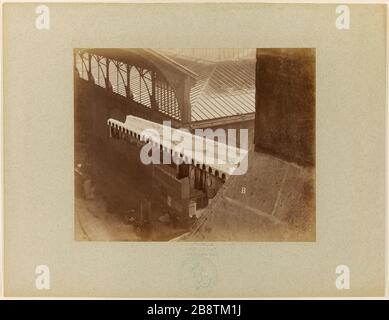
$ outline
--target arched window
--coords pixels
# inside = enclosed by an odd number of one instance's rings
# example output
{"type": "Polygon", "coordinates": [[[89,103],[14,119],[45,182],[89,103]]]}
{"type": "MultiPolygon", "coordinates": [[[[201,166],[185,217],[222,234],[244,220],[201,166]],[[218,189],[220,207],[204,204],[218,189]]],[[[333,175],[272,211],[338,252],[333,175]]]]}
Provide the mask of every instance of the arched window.
{"type": "Polygon", "coordinates": [[[176,96],[174,91],[166,80],[161,78],[161,76],[156,76],[156,101],[160,112],[170,116],[171,117],[176,119],[181,120],[180,110],[176,96]]]}
{"type": "Polygon", "coordinates": [[[109,70],[109,79],[112,86],[112,88],[113,92],[122,95],[122,96],[126,97],[127,75],[126,65],[124,63],[113,60],[110,61],[109,70]]]}
{"type": "Polygon", "coordinates": [[[147,107],[151,107],[151,100],[150,98],[152,94],[152,82],[151,75],[150,71],[133,66],[130,70],[130,89],[133,95],[133,100],[147,107]]]}
{"type": "Polygon", "coordinates": [[[177,120],[181,120],[180,108],[176,97],[174,88],[156,66],[147,64],[147,68],[142,65],[134,65],[137,61],[132,63],[118,61],[101,55],[84,52],[79,52],[76,57],[76,68],[81,78],[87,80],[91,75],[91,80],[97,85],[103,88],[107,88],[107,79],[108,77],[113,92],[122,96],[129,98],[147,108],[155,107],[155,110],[177,120]],[[108,71],[110,75],[107,75],[107,60],[109,64],[108,71]]]}
{"type": "Polygon", "coordinates": [[[88,59],[87,54],[82,53],[76,55],[76,69],[78,70],[79,76],[83,79],[88,80],[88,59]]]}
{"type": "Polygon", "coordinates": [[[96,55],[92,55],[91,60],[91,73],[93,77],[95,84],[96,84],[104,88],[106,87],[105,79],[106,75],[106,67],[105,58],[96,55]]]}

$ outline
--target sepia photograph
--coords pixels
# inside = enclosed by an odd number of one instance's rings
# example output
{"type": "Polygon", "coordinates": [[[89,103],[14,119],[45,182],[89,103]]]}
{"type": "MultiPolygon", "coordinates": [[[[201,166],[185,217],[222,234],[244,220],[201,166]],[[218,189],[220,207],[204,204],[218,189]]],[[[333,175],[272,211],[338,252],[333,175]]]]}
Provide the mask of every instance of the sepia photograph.
{"type": "Polygon", "coordinates": [[[246,48],[184,48],[172,49],[78,48],[73,50],[74,62],[74,122],[75,240],[93,241],[315,241],[315,48],[280,48],[268,49],[246,48]]]}
{"type": "Polygon", "coordinates": [[[4,297],[84,299],[179,299],[190,304],[146,301],[139,317],[130,309],[131,318],[203,316],[208,315],[244,317],[248,310],[240,301],[244,299],[384,297],[388,290],[387,139],[387,5],[341,3],[280,3],[249,1],[136,1],[116,2],[111,0],[95,2],[6,3],[2,6],[3,156],[3,233],[1,277],[4,297]],[[238,303],[220,302],[191,303],[188,299],[238,299],[238,303]]]}

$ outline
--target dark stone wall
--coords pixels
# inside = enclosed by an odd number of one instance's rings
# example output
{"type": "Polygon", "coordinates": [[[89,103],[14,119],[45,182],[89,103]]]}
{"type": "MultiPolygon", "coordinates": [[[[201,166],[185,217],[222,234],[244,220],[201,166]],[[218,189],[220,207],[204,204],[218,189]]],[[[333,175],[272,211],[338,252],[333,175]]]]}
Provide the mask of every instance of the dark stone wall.
{"type": "Polygon", "coordinates": [[[315,49],[257,49],[256,82],[256,107],[255,130],[255,150],[271,154],[288,161],[294,162],[300,165],[309,166],[315,166],[315,49]]]}
{"type": "Polygon", "coordinates": [[[113,139],[109,137],[109,129],[106,121],[111,118],[124,122],[127,115],[131,114],[145,118],[149,117],[153,118],[150,110],[135,103],[130,102],[123,97],[113,93],[110,93],[105,89],[90,83],[77,77],[75,80],[74,114],[75,120],[75,143],[80,142],[86,144],[88,149],[101,158],[115,166],[121,174],[132,174],[137,171],[141,172],[145,175],[151,177],[151,168],[142,164],[139,160],[139,148],[123,141],[113,139]],[[119,171],[118,164],[122,165],[119,171]]]}

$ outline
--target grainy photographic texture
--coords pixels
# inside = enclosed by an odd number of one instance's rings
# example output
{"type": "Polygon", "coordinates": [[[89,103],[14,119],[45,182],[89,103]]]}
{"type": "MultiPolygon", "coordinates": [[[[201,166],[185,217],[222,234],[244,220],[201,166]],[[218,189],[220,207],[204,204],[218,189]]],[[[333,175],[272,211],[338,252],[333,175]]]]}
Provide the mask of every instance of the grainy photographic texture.
{"type": "Polygon", "coordinates": [[[387,97],[386,65],[387,9],[386,5],[348,4],[194,3],[5,3],[2,8],[3,57],[4,183],[4,295],[25,297],[222,297],[340,297],[384,296],[385,290],[386,228],[385,149],[387,97]],[[193,130],[218,128],[217,141],[207,143],[225,150],[223,133],[231,144],[231,162],[219,163],[218,149],[203,161],[201,151],[191,156],[191,141],[204,142],[193,130]],[[157,159],[161,145],[168,160],[171,148],[169,137],[158,135],[162,130],[188,140],[170,156],[189,162],[178,171],[172,163],[144,164],[157,159]],[[229,134],[227,129],[243,129],[229,134]]]}
{"type": "Polygon", "coordinates": [[[104,49],[90,48],[86,49],[74,49],[75,179],[75,236],[77,240],[136,241],[315,241],[315,49],[104,49]]]}

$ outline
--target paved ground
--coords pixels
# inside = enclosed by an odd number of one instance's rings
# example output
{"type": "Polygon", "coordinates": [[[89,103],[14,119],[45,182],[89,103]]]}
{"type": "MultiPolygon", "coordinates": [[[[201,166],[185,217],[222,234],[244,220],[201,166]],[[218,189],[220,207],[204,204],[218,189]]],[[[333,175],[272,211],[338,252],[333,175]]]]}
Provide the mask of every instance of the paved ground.
{"type": "Polygon", "coordinates": [[[76,198],[75,204],[76,208],[75,225],[76,235],[76,240],[82,240],[115,241],[136,241],[141,239],[135,234],[134,226],[126,224],[117,216],[106,211],[106,206],[103,200],[99,199],[92,200],[88,200],[80,198],[76,198]]]}
{"type": "Polygon", "coordinates": [[[205,210],[191,234],[181,240],[195,241],[315,241],[315,175],[314,168],[308,167],[301,167],[269,155],[250,150],[249,154],[247,174],[231,176],[218,192],[212,202],[205,210]],[[246,192],[241,192],[244,186],[246,192]]]}
{"type": "Polygon", "coordinates": [[[140,210],[141,204],[144,206],[151,201],[151,176],[144,175],[137,170],[128,170],[122,165],[133,165],[124,161],[113,163],[106,159],[100,159],[95,155],[85,155],[85,145],[78,145],[77,155],[84,155],[76,160],[76,168],[75,231],[76,240],[97,241],[165,241],[175,238],[188,231],[173,225],[170,221],[161,222],[157,219],[166,213],[162,207],[154,205],[150,217],[149,222],[144,228],[136,225],[141,221],[140,210]],[[128,220],[131,215],[136,219],[136,224],[129,224],[128,220]],[[84,185],[88,179],[88,188],[84,185]],[[82,166],[78,167],[79,162],[82,166]]]}
{"type": "Polygon", "coordinates": [[[87,241],[143,241],[147,240],[156,241],[163,241],[170,240],[179,236],[188,230],[175,228],[173,229],[169,224],[160,222],[154,222],[151,227],[147,235],[138,231],[136,233],[135,226],[126,223],[120,216],[107,212],[105,202],[100,199],[88,200],[77,197],[75,201],[75,236],[76,240],[87,241]]]}

